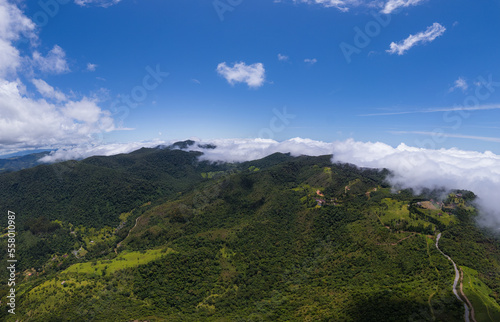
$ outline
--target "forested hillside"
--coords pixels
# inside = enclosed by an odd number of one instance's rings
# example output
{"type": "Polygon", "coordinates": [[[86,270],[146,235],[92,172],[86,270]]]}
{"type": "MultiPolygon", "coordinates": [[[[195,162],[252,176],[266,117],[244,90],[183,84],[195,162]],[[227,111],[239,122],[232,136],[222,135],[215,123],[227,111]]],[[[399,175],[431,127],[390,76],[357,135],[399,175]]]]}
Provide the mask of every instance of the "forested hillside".
{"type": "MultiPolygon", "coordinates": [[[[275,154],[261,160],[236,164],[216,164],[197,161],[201,153],[177,150],[186,147],[181,144],[174,148],[142,149],[130,154],[41,166],[0,176],[2,208],[16,211],[19,219],[18,246],[19,263],[16,316],[9,315],[4,308],[0,314],[7,321],[125,321],[133,320],[172,321],[459,321],[464,319],[464,306],[451,291],[455,275],[453,264],[436,248],[436,235],[442,233],[438,248],[455,261],[462,275],[463,300],[471,303],[477,321],[500,321],[500,244],[493,233],[479,229],[475,223],[474,193],[464,191],[425,191],[417,195],[412,190],[396,190],[385,181],[389,171],[359,168],[346,164],[331,164],[331,156],[312,157],[275,154]]],[[[5,234],[0,246],[6,250],[5,234]]],[[[6,280],[7,272],[2,272],[2,280],[6,280]]],[[[7,292],[2,289],[2,303],[7,292]]]]}

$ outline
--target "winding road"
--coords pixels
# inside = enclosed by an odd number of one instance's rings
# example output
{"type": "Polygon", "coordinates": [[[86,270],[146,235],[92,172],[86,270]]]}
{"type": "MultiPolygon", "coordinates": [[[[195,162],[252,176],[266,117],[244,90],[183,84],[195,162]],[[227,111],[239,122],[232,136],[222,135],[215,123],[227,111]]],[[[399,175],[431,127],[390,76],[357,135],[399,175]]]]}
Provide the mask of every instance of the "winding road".
{"type": "Polygon", "coordinates": [[[117,250],[121,245],[123,241],[129,237],[132,230],[137,226],[138,222],[138,220],[142,217],[140,216],[136,218],[135,225],[129,230],[128,234],[122,241],[118,243],[114,250],[116,254],[118,254],[117,250]]]}
{"type": "Polygon", "coordinates": [[[454,267],[455,271],[455,277],[453,285],[453,292],[457,298],[464,306],[465,310],[464,319],[466,322],[470,322],[469,317],[470,316],[469,312],[469,308],[468,306],[462,299],[458,294],[457,290],[457,286],[460,276],[460,274],[456,264],[455,263],[450,257],[440,250],[438,244],[441,237],[441,233],[439,233],[436,240],[436,246],[437,250],[443,254],[449,261],[451,261],[454,267]]]}

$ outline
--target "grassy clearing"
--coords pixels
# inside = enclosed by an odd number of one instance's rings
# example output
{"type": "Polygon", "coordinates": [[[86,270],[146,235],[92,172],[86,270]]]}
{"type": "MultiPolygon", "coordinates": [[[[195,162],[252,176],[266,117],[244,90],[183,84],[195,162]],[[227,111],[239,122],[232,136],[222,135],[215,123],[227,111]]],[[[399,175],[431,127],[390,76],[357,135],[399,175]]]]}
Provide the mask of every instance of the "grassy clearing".
{"type": "Polygon", "coordinates": [[[393,219],[397,220],[401,220],[403,219],[409,221],[411,220],[409,216],[410,214],[407,206],[407,202],[402,201],[398,201],[390,198],[386,198],[382,200],[383,204],[387,205],[387,208],[382,215],[384,222],[388,222],[393,219]]]}
{"type": "Polygon", "coordinates": [[[126,212],[128,213],[124,213],[120,214],[119,218],[121,222],[125,222],[127,219],[132,213],[133,212],[126,212]]]}
{"type": "MultiPolygon", "coordinates": [[[[404,201],[398,201],[391,198],[386,198],[382,200],[382,204],[388,206],[383,211],[381,218],[384,224],[388,224],[392,220],[405,220],[412,226],[417,226],[421,224],[425,227],[431,225],[434,229],[434,225],[428,222],[419,218],[411,218],[410,213],[408,207],[408,203],[404,201]]],[[[456,223],[457,221],[456,217],[445,212],[440,209],[420,209],[420,211],[447,226],[453,223],[456,223]]]]}
{"type": "Polygon", "coordinates": [[[80,226],[75,228],[75,232],[81,235],[84,243],[84,247],[87,249],[100,242],[104,242],[110,239],[115,238],[114,232],[115,228],[109,227],[105,227],[101,229],[92,228],[80,226]]]}
{"type": "Polygon", "coordinates": [[[384,225],[389,225],[392,220],[403,220],[407,221],[410,226],[416,227],[420,224],[424,227],[430,226],[434,229],[434,225],[426,221],[419,218],[411,218],[410,213],[408,209],[408,202],[402,201],[398,201],[391,198],[386,198],[382,200],[383,204],[387,205],[387,209],[383,210],[380,218],[384,225]]]}
{"type": "Polygon", "coordinates": [[[155,249],[142,252],[126,252],[120,253],[117,257],[112,260],[106,260],[91,262],[75,264],[66,269],[62,273],[94,274],[103,275],[111,274],[115,271],[148,263],[161,257],[174,252],[176,252],[169,248],[166,249],[155,249]]]}
{"type": "Polygon", "coordinates": [[[461,266],[464,273],[463,288],[464,292],[471,302],[474,307],[476,319],[478,322],[485,321],[492,321],[490,322],[500,321],[500,305],[488,295],[492,293],[492,290],[478,278],[478,272],[465,266],[461,266]]]}
{"type": "Polygon", "coordinates": [[[456,217],[445,212],[439,209],[434,210],[426,209],[422,209],[421,211],[430,216],[438,220],[442,223],[447,226],[457,221],[456,217]]]}

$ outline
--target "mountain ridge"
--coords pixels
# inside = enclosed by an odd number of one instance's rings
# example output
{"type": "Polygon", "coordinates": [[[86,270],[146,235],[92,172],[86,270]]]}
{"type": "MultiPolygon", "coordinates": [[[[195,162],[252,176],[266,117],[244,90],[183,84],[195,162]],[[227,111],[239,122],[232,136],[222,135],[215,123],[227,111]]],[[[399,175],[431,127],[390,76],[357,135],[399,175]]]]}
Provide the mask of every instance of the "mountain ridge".
{"type": "Polygon", "coordinates": [[[424,191],[419,196],[410,190],[394,190],[386,180],[389,171],[381,169],[362,169],[352,165],[331,162],[332,155],[313,157],[277,153],[259,160],[234,164],[200,161],[201,152],[152,148],[110,157],[93,157],[79,161],[69,161],[0,175],[2,199],[19,214],[19,311],[26,320],[149,320],[153,321],[304,320],[378,321],[381,317],[389,321],[415,319],[453,321],[461,319],[463,308],[452,293],[453,267],[433,246],[436,233],[442,232],[440,247],[477,283],[465,290],[474,306],[486,305],[493,314],[500,314],[500,246],[496,238],[475,225],[474,193],[453,191],[442,201],[433,199],[442,192],[424,191]],[[72,200],[88,192],[87,199],[72,200]],[[18,209],[29,205],[31,210],[18,209]]]}

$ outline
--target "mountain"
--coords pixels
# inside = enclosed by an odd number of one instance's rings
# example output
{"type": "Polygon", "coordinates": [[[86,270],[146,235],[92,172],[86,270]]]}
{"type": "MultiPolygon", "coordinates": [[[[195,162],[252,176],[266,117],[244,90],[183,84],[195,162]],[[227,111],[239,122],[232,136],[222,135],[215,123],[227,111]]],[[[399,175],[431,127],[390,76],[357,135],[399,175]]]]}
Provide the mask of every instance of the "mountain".
{"type": "Polygon", "coordinates": [[[33,167],[40,164],[39,160],[50,153],[48,150],[43,152],[31,153],[31,154],[19,156],[13,156],[6,158],[0,160],[0,173],[16,171],[33,167]]]}
{"type": "MultiPolygon", "coordinates": [[[[16,252],[19,256],[16,292],[16,316],[1,311],[3,320],[44,321],[426,321],[458,321],[464,318],[464,305],[452,292],[455,273],[452,259],[464,276],[458,282],[474,311],[476,321],[496,321],[500,319],[500,243],[493,232],[478,228],[475,223],[476,213],[473,192],[425,190],[419,194],[409,190],[396,190],[386,182],[388,170],[362,169],[347,164],[331,163],[332,156],[298,157],[278,153],[260,160],[235,164],[199,162],[200,153],[173,149],[140,149],[129,154],[46,165],[0,176],[0,191],[5,207],[17,213],[18,229],[16,252]]],[[[5,235],[1,240],[1,249],[8,249],[5,235]]],[[[2,270],[0,278],[8,280],[7,271],[2,270]]],[[[2,289],[2,302],[8,293],[2,289]]]]}

